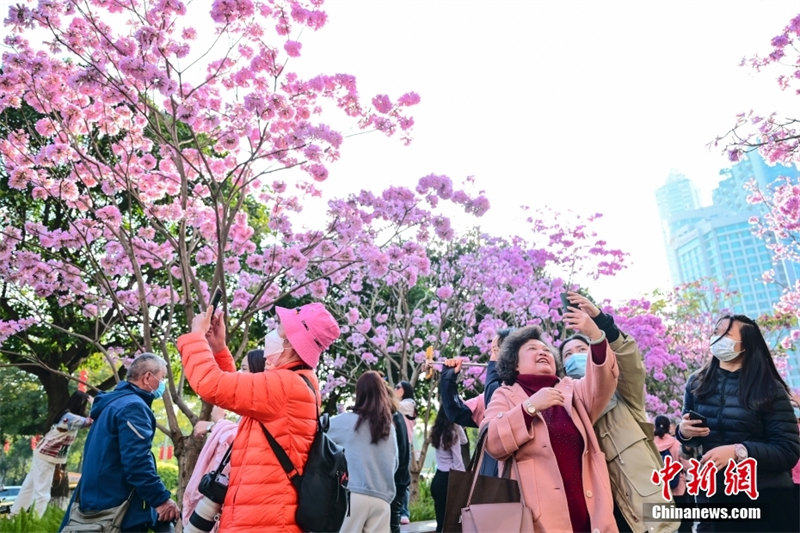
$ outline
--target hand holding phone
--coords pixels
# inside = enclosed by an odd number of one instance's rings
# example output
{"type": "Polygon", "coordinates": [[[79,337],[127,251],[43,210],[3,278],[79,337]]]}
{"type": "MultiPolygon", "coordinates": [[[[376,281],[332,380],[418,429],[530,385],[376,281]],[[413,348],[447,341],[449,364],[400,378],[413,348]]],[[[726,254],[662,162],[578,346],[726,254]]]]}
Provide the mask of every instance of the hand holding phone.
{"type": "Polygon", "coordinates": [[[707,417],[704,416],[692,410],[688,411],[690,421],[691,420],[697,420],[701,422],[695,425],[695,427],[708,427],[707,422],[707,417]]]}
{"type": "Polygon", "coordinates": [[[577,307],[570,303],[568,299],[568,293],[563,292],[560,293],[560,297],[562,305],[562,314],[570,311],[577,307]]]}
{"type": "Polygon", "coordinates": [[[218,286],[213,296],[211,301],[211,305],[213,309],[212,313],[212,317],[215,314],[219,303],[222,297],[223,293],[222,289],[218,286]]]}
{"type": "Polygon", "coordinates": [[[681,436],[686,439],[698,437],[707,437],[710,433],[710,429],[707,425],[707,419],[702,415],[693,411],[689,411],[683,415],[678,430],[681,436]]]}

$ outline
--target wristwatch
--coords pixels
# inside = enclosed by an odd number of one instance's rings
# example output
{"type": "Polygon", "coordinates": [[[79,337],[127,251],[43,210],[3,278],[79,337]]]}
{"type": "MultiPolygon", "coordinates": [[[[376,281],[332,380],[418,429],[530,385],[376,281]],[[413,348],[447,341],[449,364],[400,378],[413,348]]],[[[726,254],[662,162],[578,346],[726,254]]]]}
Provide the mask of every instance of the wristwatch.
{"type": "Polygon", "coordinates": [[[537,409],[536,408],[530,401],[531,400],[526,400],[523,404],[524,408],[527,412],[529,415],[533,416],[537,413],[537,409]]]}
{"type": "Polygon", "coordinates": [[[747,458],[749,454],[747,449],[742,443],[737,443],[734,447],[736,458],[739,460],[743,460],[747,458]]]}
{"type": "Polygon", "coordinates": [[[206,433],[209,434],[211,433],[214,426],[216,422],[211,422],[208,426],[206,430],[206,433]]]}

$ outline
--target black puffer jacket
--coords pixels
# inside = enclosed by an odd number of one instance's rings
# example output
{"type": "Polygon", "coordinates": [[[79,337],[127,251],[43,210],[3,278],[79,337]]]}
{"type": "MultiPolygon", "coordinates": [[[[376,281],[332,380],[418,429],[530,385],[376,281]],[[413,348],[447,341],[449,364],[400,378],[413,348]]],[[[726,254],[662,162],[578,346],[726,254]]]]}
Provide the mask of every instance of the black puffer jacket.
{"type": "Polygon", "coordinates": [[[716,372],[716,385],[713,393],[700,400],[691,392],[695,386],[697,374],[693,374],[687,382],[683,409],[683,413],[693,410],[706,417],[711,431],[707,437],[686,439],[679,435],[679,439],[689,448],[701,446],[704,453],[718,446],[741,443],[747,448],[749,456],[757,459],[757,488],[792,487],[791,470],[800,458],[800,439],[797,422],[788,396],[776,382],[776,395],[772,402],[759,412],[741,405],[738,397],[740,370],[732,372],[719,368],[716,372]]]}

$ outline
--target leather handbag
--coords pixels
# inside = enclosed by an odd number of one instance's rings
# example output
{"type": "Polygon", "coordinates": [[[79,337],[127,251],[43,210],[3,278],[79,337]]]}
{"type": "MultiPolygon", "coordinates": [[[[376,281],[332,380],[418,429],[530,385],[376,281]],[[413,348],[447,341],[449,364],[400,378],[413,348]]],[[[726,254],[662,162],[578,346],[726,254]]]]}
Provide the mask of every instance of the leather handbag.
{"type": "Polygon", "coordinates": [[[91,532],[114,533],[119,533],[121,530],[121,524],[130,504],[134,492],[132,491],[126,500],[119,505],[111,508],[97,511],[81,511],[78,493],[78,486],[76,490],[75,498],[71,506],[69,520],[61,532],[66,533],[91,532]]]}
{"type": "MultiPolygon", "coordinates": [[[[516,477],[516,482],[519,488],[520,501],[501,503],[473,503],[473,498],[478,476],[474,476],[471,486],[466,506],[461,510],[461,521],[463,533],[484,533],[500,531],[534,532],[534,524],[533,515],[525,500],[516,458],[512,455],[509,459],[512,464],[516,477]]],[[[478,465],[478,472],[483,459],[481,454],[478,465]]]]}
{"type": "Polygon", "coordinates": [[[475,486],[471,504],[499,503],[520,502],[519,484],[510,478],[511,463],[507,461],[501,477],[480,475],[481,461],[485,455],[484,444],[486,436],[485,430],[480,436],[473,454],[466,471],[450,470],[448,482],[443,530],[446,533],[457,533],[462,531],[461,518],[461,510],[467,506],[473,481],[475,479],[475,486]]]}

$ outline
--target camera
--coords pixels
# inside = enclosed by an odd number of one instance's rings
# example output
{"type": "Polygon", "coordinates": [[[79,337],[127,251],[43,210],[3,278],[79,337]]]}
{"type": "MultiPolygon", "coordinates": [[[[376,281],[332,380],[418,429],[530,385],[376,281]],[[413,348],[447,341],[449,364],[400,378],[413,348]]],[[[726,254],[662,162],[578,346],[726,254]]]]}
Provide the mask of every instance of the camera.
{"type": "Polygon", "coordinates": [[[194,511],[189,519],[189,523],[184,527],[184,531],[193,533],[206,532],[211,531],[219,520],[221,509],[225,499],[228,487],[228,477],[216,471],[212,471],[203,476],[198,486],[198,491],[204,496],[198,503],[194,511]]]}

